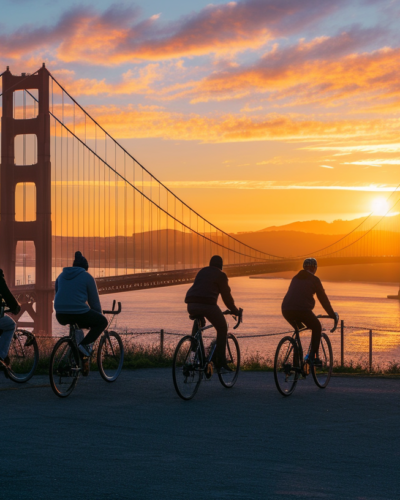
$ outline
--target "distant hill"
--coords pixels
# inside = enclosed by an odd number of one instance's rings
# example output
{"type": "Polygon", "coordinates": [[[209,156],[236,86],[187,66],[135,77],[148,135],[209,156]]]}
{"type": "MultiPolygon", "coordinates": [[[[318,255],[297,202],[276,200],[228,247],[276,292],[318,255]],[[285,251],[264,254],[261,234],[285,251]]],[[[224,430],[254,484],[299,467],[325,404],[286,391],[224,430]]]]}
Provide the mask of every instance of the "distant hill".
{"type": "MultiPolygon", "coordinates": [[[[344,235],[348,233],[358,226],[365,218],[364,217],[351,220],[336,220],[330,223],[319,220],[315,220],[299,222],[295,222],[280,226],[272,226],[256,231],[259,233],[271,232],[292,231],[325,235],[344,235]]],[[[376,219],[376,223],[382,217],[378,216],[372,216],[372,219],[376,219]]],[[[397,218],[400,224],[400,215],[393,217],[397,218]]]]}

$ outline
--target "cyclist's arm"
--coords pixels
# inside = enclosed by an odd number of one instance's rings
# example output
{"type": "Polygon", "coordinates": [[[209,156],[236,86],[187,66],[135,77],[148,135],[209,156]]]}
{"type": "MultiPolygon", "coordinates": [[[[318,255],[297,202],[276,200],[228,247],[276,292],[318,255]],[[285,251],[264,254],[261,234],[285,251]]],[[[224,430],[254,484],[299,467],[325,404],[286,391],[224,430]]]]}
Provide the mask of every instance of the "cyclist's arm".
{"type": "Polygon", "coordinates": [[[228,279],[225,273],[223,273],[223,274],[219,281],[219,288],[221,295],[223,301],[225,305],[234,315],[238,315],[239,311],[234,302],[234,300],[231,294],[231,290],[228,283],[228,279]]]}
{"type": "Polygon", "coordinates": [[[18,314],[19,310],[20,310],[20,306],[17,300],[16,300],[11,292],[8,287],[4,278],[4,275],[2,270],[0,270],[0,294],[4,300],[7,306],[13,314],[18,314]]]}
{"type": "Polygon", "coordinates": [[[316,292],[318,299],[328,315],[332,318],[334,319],[336,317],[333,309],[324,289],[321,282],[319,281],[316,292]]]}
{"type": "Polygon", "coordinates": [[[88,301],[89,307],[93,310],[97,312],[102,313],[102,310],[99,296],[96,283],[93,277],[89,274],[88,273],[87,279],[88,277],[87,284],[87,289],[88,301]]]}

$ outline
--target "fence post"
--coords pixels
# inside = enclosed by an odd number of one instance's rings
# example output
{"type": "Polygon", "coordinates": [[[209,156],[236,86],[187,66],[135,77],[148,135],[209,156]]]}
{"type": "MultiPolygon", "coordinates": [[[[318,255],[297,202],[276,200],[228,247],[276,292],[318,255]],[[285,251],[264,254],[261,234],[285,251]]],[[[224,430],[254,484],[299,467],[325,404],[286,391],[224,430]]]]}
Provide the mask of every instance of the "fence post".
{"type": "Polygon", "coordinates": [[[370,329],[369,332],[369,371],[372,372],[372,329],[370,329]]]}
{"type": "Polygon", "coordinates": [[[164,331],[162,328],[160,331],[160,350],[161,356],[163,356],[164,348],[164,331]]]}
{"type": "Polygon", "coordinates": [[[344,320],[341,320],[341,365],[343,368],[344,364],[344,320]]]}

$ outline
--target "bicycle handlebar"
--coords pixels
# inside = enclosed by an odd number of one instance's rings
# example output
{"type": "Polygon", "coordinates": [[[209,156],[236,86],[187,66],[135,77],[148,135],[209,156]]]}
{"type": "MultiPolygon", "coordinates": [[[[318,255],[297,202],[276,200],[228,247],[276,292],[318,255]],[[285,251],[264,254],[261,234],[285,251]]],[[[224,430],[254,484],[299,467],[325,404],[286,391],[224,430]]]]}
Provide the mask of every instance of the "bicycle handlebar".
{"type": "Polygon", "coordinates": [[[329,331],[332,333],[336,330],[339,322],[339,314],[335,312],[335,318],[330,317],[332,316],[324,315],[318,315],[317,318],[330,319],[331,319],[334,321],[334,325],[332,329],[329,331]]]}
{"type": "Polygon", "coordinates": [[[237,329],[241,322],[242,324],[243,320],[243,309],[241,308],[239,308],[239,315],[235,315],[229,310],[224,311],[223,314],[226,315],[232,315],[232,317],[236,320],[237,317],[237,322],[233,329],[237,329]]]}
{"type": "Polygon", "coordinates": [[[103,314],[117,315],[121,313],[121,302],[118,302],[118,308],[119,309],[115,310],[116,300],[113,300],[113,304],[112,309],[111,311],[105,310],[103,310],[103,314]]]}

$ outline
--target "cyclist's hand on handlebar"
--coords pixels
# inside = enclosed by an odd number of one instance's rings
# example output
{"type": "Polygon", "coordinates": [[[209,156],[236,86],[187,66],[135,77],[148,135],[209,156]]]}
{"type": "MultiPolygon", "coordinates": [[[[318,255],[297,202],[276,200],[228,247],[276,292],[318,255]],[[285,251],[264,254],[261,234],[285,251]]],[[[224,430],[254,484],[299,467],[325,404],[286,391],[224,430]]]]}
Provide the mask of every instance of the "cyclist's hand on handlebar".
{"type": "Polygon", "coordinates": [[[236,324],[233,328],[233,329],[237,329],[241,322],[242,324],[243,320],[243,309],[241,308],[238,309],[238,314],[234,315],[234,318],[237,319],[237,323],[236,324]]]}
{"type": "Polygon", "coordinates": [[[339,321],[339,315],[336,311],[335,314],[334,312],[335,316],[335,317],[331,319],[334,319],[334,326],[330,331],[332,334],[335,331],[338,325],[339,321]]]}

